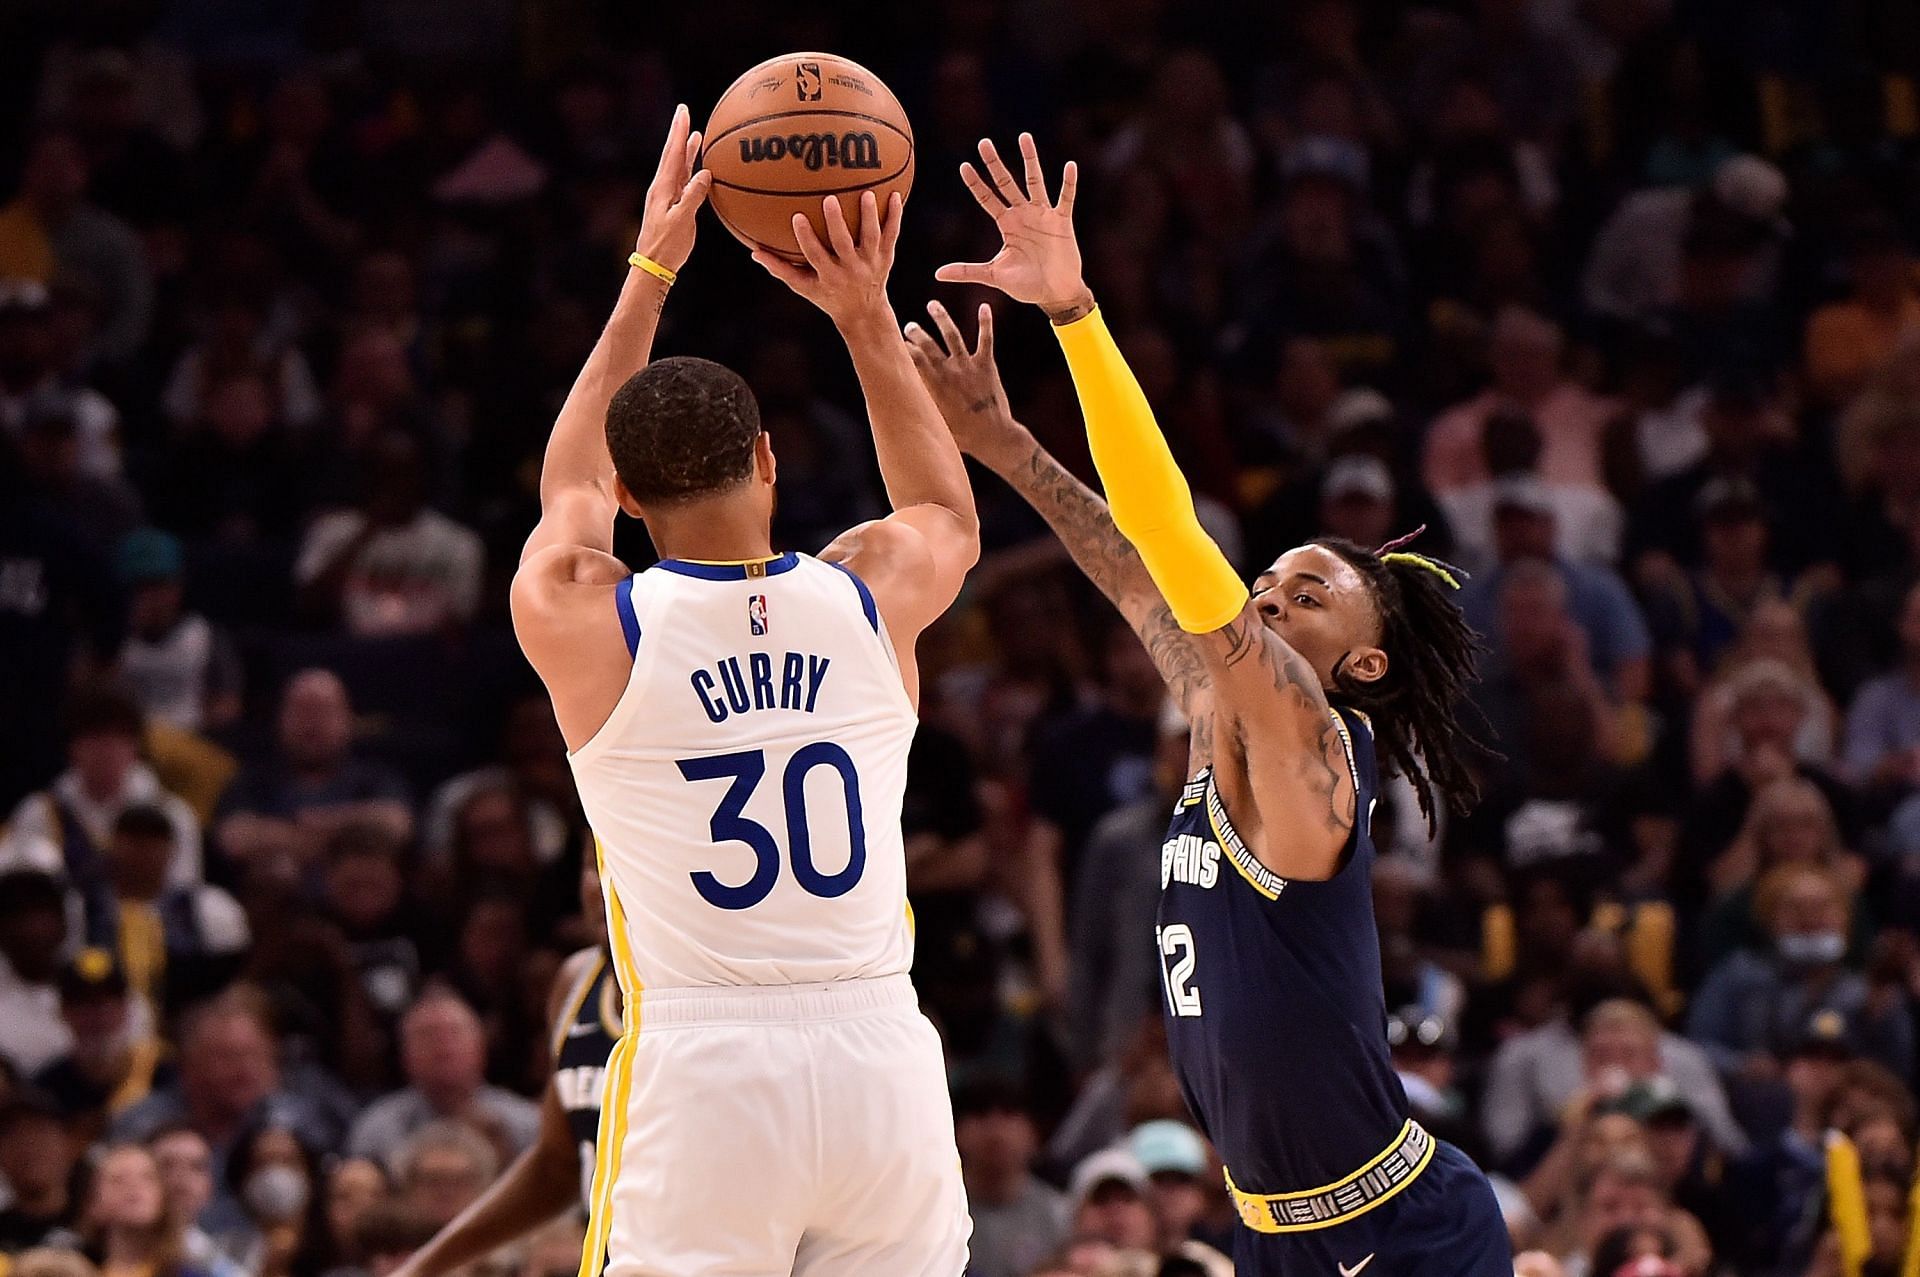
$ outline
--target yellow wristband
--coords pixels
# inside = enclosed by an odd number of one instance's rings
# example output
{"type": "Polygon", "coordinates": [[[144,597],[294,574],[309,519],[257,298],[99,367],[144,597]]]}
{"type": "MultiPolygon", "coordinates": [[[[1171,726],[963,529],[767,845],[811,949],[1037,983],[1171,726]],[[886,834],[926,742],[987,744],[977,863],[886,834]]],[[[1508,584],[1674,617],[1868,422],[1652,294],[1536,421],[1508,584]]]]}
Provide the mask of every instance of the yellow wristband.
{"type": "Polygon", "coordinates": [[[649,257],[635,251],[628,258],[630,266],[638,268],[657,278],[670,287],[677,281],[677,273],[649,257]]]}

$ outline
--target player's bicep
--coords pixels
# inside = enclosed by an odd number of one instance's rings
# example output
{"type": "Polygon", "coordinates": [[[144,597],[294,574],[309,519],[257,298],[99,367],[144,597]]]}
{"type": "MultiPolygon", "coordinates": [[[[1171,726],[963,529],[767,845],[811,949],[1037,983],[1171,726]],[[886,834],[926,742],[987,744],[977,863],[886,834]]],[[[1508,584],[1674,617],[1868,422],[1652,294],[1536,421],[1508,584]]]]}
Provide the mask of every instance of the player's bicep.
{"type": "Polygon", "coordinates": [[[598,483],[571,485],[543,499],[541,517],[522,550],[521,562],[523,566],[538,553],[558,547],[568,547],[612,554],[614,521],[619,507],[610,490],[598,483]]]}
{"type": "Polygon", "coordinates": [[[841,563],[866,583],[895,641],[907,643],[935,621],[954,601],[979,553],[977,530],[950,510],[934,504],[909,507],[845,532],[821,553],[824,560],[841,563]]]}
{"type": "Polygon", "coordinates": [[[611,625],[612,608],[601,608],[602,595],[629,575],[624,564],[609,553],[561,540],[526,553],[513,578],[509,598],[511,623],[528,659],[543,676],[548,658],[563,659],[569,638],[577,639],[579,628],[590,612],[606,611],[611,625]]]}

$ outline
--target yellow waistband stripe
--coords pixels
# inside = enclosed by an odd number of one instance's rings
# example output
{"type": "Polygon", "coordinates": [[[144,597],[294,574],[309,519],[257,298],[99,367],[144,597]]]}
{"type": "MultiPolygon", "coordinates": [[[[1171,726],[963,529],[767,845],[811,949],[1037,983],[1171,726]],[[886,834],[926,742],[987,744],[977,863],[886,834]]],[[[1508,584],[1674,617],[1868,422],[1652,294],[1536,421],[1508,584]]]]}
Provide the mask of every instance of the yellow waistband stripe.
{"type": "Polygon", "coordinates": [[[1426,1169],[1437,1146],[1435,1139],[1410,1118],[1386,1149],[1350,1175],[1322,1187],[1281,1194],[1249,1193],[1236,1186],[1230,1170],[1223,1170],[1227,1188],[1242,1222],[1253,1231],[1272,1234],[1310,1231],[1342,1224],[1378,1207],[1400,1193],[1426,1169]]]}

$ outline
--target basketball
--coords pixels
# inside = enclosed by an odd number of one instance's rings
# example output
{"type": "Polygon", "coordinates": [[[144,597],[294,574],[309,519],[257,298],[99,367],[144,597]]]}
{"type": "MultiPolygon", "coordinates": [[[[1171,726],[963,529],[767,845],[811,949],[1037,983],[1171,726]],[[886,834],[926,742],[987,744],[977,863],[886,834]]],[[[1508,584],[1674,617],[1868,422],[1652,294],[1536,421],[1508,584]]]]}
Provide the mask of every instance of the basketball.
{"type": "Polygon", "coordinates": [[[874,190],[883,208],[892,192],[907,196],[914,174],[914,143],[910,125],[896,97],[876,75],[850,60],[823,53],[794,53],[767,60],[744,73],[720,97],[705,129],[703,163],[713,176],[709,204],[731,233],[752,248],[763,248],[793,262],[802,260],[790,221],[795,212],[806,214],[823,241],[822,196],[835,194],[857,234],[860,192],[874,190]]]}

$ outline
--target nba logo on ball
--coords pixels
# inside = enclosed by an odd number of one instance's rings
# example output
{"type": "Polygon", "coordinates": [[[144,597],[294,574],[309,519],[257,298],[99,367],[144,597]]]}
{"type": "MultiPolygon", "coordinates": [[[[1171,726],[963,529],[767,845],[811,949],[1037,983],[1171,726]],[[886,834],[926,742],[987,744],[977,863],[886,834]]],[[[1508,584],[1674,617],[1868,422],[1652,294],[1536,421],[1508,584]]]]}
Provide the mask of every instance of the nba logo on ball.
{"type": "Polygon", "coordinates": [[[768,632],[767,596],[756,594],[749,597],[748,616],[751,634],[755,636],[765,636],[768,632]]]}
{"type": "Polygon", "coordinates": [[[822,81],[820,64],[813,62],[799,62],[796,67],[796,87],[799,100],[808,102],[821,100],[822,95],[822,81]]]}

